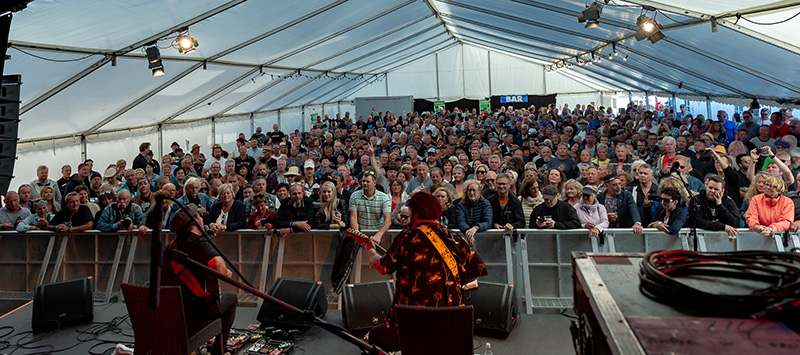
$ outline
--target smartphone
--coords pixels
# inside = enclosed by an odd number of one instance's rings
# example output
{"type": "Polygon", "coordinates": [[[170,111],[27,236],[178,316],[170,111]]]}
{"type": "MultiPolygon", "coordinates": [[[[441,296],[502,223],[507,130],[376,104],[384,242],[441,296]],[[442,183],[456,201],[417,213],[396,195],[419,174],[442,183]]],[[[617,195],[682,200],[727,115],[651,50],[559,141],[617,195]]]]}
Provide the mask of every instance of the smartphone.
{"type": "Polygon", "coordinates": [[[547,221],[548,221],[552,220],[552,216],[544,216],[544,220],[547,221]]]}
{"type": "Polygon", "coordinates": [[[765,146],[759,149],[760,153],[762,156],[766,156],[769,155],[770,152],[769,147],[765,146]]]}

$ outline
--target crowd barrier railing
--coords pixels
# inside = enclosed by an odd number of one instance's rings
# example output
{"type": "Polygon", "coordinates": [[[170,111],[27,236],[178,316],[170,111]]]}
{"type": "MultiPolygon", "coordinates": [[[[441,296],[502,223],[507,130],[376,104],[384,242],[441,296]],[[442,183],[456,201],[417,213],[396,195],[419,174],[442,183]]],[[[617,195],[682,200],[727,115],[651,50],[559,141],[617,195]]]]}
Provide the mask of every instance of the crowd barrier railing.
{"type": "MultiPolygon", "coordinates": [[[[644,229],[643,234],[635,234],[629,229],[607,229],[601,238],[589,237],[586,229],[562,230],[544,230],[522,229],[515,232],[492,230],[476,234],[474,248],[484,260],[489,274],[480,280],[515,284],[517,302],[526,314],[538,309],[570,308],[572,303],[571,253],[575,251],[610,252],[646,252],[662,249],[694,249],[694,242],[685,228],[676,238],[654,229],[644,229]]],[[[0,232],[0,288],[7,297],[29,297],[37,285],[89,276],[93,276],[98,300],[107,302],[120,297],[119,284],[127,283],[145,284],[149,277],[151,235],[134,232],[105,233],[97,231],[69,234],[58,234],[42,231],[33,231],[25,233],[0,232]]],[[[219,234],[214,238],[215,243],[247,280],[264,293],[277,277],[286,277],[321,281],[329,288],[331,271],[340,236],[338,231],[313,230],[307,233],[294,233],[282,238],[262,230],[241,230],[219,234]]],[[[741,228],[738,237],[732,239],[722,232],[698,230],[697,245],[700,251],[763,250],[784,251],[800,247],[800,239],[797,234],[789,234],[787,239],[777,232],[771,237],[765,237],[741,228]]],[[[359,252],[350,279],[353,283],[391,279],[370,269],[366,253],[359,252]]],[[[399,230],[390,230],[380,243],[387,248],[399,230]]],[[[174,239],[174,234],[167,232],[162,234],[166,243],[174,239]]],[[[229,286],[223,284],[223,290],[241,293],[229,286]]],[[[371,235],[375,231],[364,231],[371,235]]]]}

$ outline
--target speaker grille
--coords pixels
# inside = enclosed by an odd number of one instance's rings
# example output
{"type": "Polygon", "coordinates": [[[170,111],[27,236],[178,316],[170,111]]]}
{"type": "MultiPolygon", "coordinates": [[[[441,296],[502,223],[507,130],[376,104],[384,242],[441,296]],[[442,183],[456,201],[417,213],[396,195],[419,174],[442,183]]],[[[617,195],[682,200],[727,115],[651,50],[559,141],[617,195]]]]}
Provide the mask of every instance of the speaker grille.
{"type": "MultiPolygon", "coordinates": [[[[268,295],[295,307],[301,310],[312,310],[317,317],[323,317],[327,311],[327,306],[321,282],[315,281],[282,278],[278,278],[269,290],[268,295]]],[[[294,316],[275,307],[268,302],[264,302],[258,314],[257,318],[261,323],[301,328],[308,328],[312,325],[306,323],[299,317],[294,316]]]]}
{"type": "Polygon", "coordinates": [[[41,331],[93,320],[92,282],[91,278],[85,278],[37,286],[35,291],[31,326],[34,331],[41,331]]]}
{"type": "Polygon", "coordinates": [[[394,287],[394,281],[379,281],[374,282],[355,284],[347,284],[343,289],[343,316],[344,322],[348,330],[353,331],[363,331],[368,330],[384,321],[392,306],[394,287]]]}
{"type": "Polygon", "coordinates": [[[517,317],[517,313],[513,285],[487,282],[479,282],[479,287],[465,293],[465,304],[474,306],[474,316],[476,329],[488,330],[509,333],[513,327],[517,317]]]}

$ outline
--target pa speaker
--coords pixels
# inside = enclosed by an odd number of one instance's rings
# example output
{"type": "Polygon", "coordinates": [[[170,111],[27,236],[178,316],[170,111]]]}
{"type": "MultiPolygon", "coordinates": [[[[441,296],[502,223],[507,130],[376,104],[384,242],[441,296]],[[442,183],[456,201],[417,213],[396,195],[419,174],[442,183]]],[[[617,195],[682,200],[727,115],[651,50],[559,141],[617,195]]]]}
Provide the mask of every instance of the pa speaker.
{"type": "Polygon", "coordinates": [[[93,285],[91,277],[36,286],[33,301],[32,331],[38,332],[91,321],[93,320],[93,285]]]}
{"type": "MultiPolygon", "coordinates": [[[[320,281],[314,281],[284,278],[278,278],[268,292],[268,296],[278,299],[303,311],[312,311],[318,317],[324,317],[327,311],[327,301],[320,281]]],[[[257,318],[262,324],[275,326],[283,328],[288,328],[309,329],[313,324],[304,320],[303,318],[282,310],[273,305],[267,301],[265,301],[259,311],[257,318]]]]}
{"type": "Polygon", "coordinates": [[[515,292],[513,284],[509,284],[486,282],[479,282],[478,287],[469,291],[465,291],[464,303],[467,305],[472,305],[474,309],[474,326],[477,332],[479,330],[509,335],[515,324],[518,316],[515,292]]]}
{"type": "Polygon", "coordinates": [[[380,281],[345,285],[342,290],[342,315],[344,324],[347,329],[352,332],[368,331],[373,327],[383,322],[388,315],[393,303],[394,283],[392,279],[385,281],[380,281]]]}
{"type": "MultiPolygon", "coordinates": [[[[8,75],[2,77],[2,82],[0,86],[0,195],[5,195],[8,190],[8,184],[13,177],[13,173],[16,156],[16,152],[18,136],[20,95],[21,75],[8,75]]],[[[3,56],[0,60],[0,69],[2,69],[3,56]]]]}

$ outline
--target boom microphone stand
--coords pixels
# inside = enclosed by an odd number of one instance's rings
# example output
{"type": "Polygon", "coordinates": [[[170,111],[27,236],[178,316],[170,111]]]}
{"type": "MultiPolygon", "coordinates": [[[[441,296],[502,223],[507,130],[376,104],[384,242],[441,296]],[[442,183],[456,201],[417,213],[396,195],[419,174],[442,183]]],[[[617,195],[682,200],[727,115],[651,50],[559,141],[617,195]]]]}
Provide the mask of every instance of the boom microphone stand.
{"type": "Polygon", "coordinates": [[[361,349],[361,353],[367,355],[375,355],[388,354],[375,345],[368,344],[363,340],[354,336],[342,328],[315,316],[314,312],[309,310],[303,311],[278,299],[272,297],[262,293],[257,290],[234,279],[226,276],[190,258],[184,253],[177,250],[170,250],[168,255],[169,259],[177,262],[187,267],[193,268],[209,274],[233,286],[248,292],[264,300],[286,312],[300,317],[304,320],[314,324],[355,345],[361,349]]]}
{"type": "Polygon", "coordinates": [[[696,225],[695,206],[694,201],[696,197],[692,194],[687,181],[684,178],[678,169],[680,167],[680,163],[676,161],[673,164],[671,168],[671,173],[674,171],[690,196],[688,203],[689,205],[690,229],[689,236],[692,238],[694,246],[693,247],[694,251],[698,251],[698,240],[697,236],[696,225]]]}

